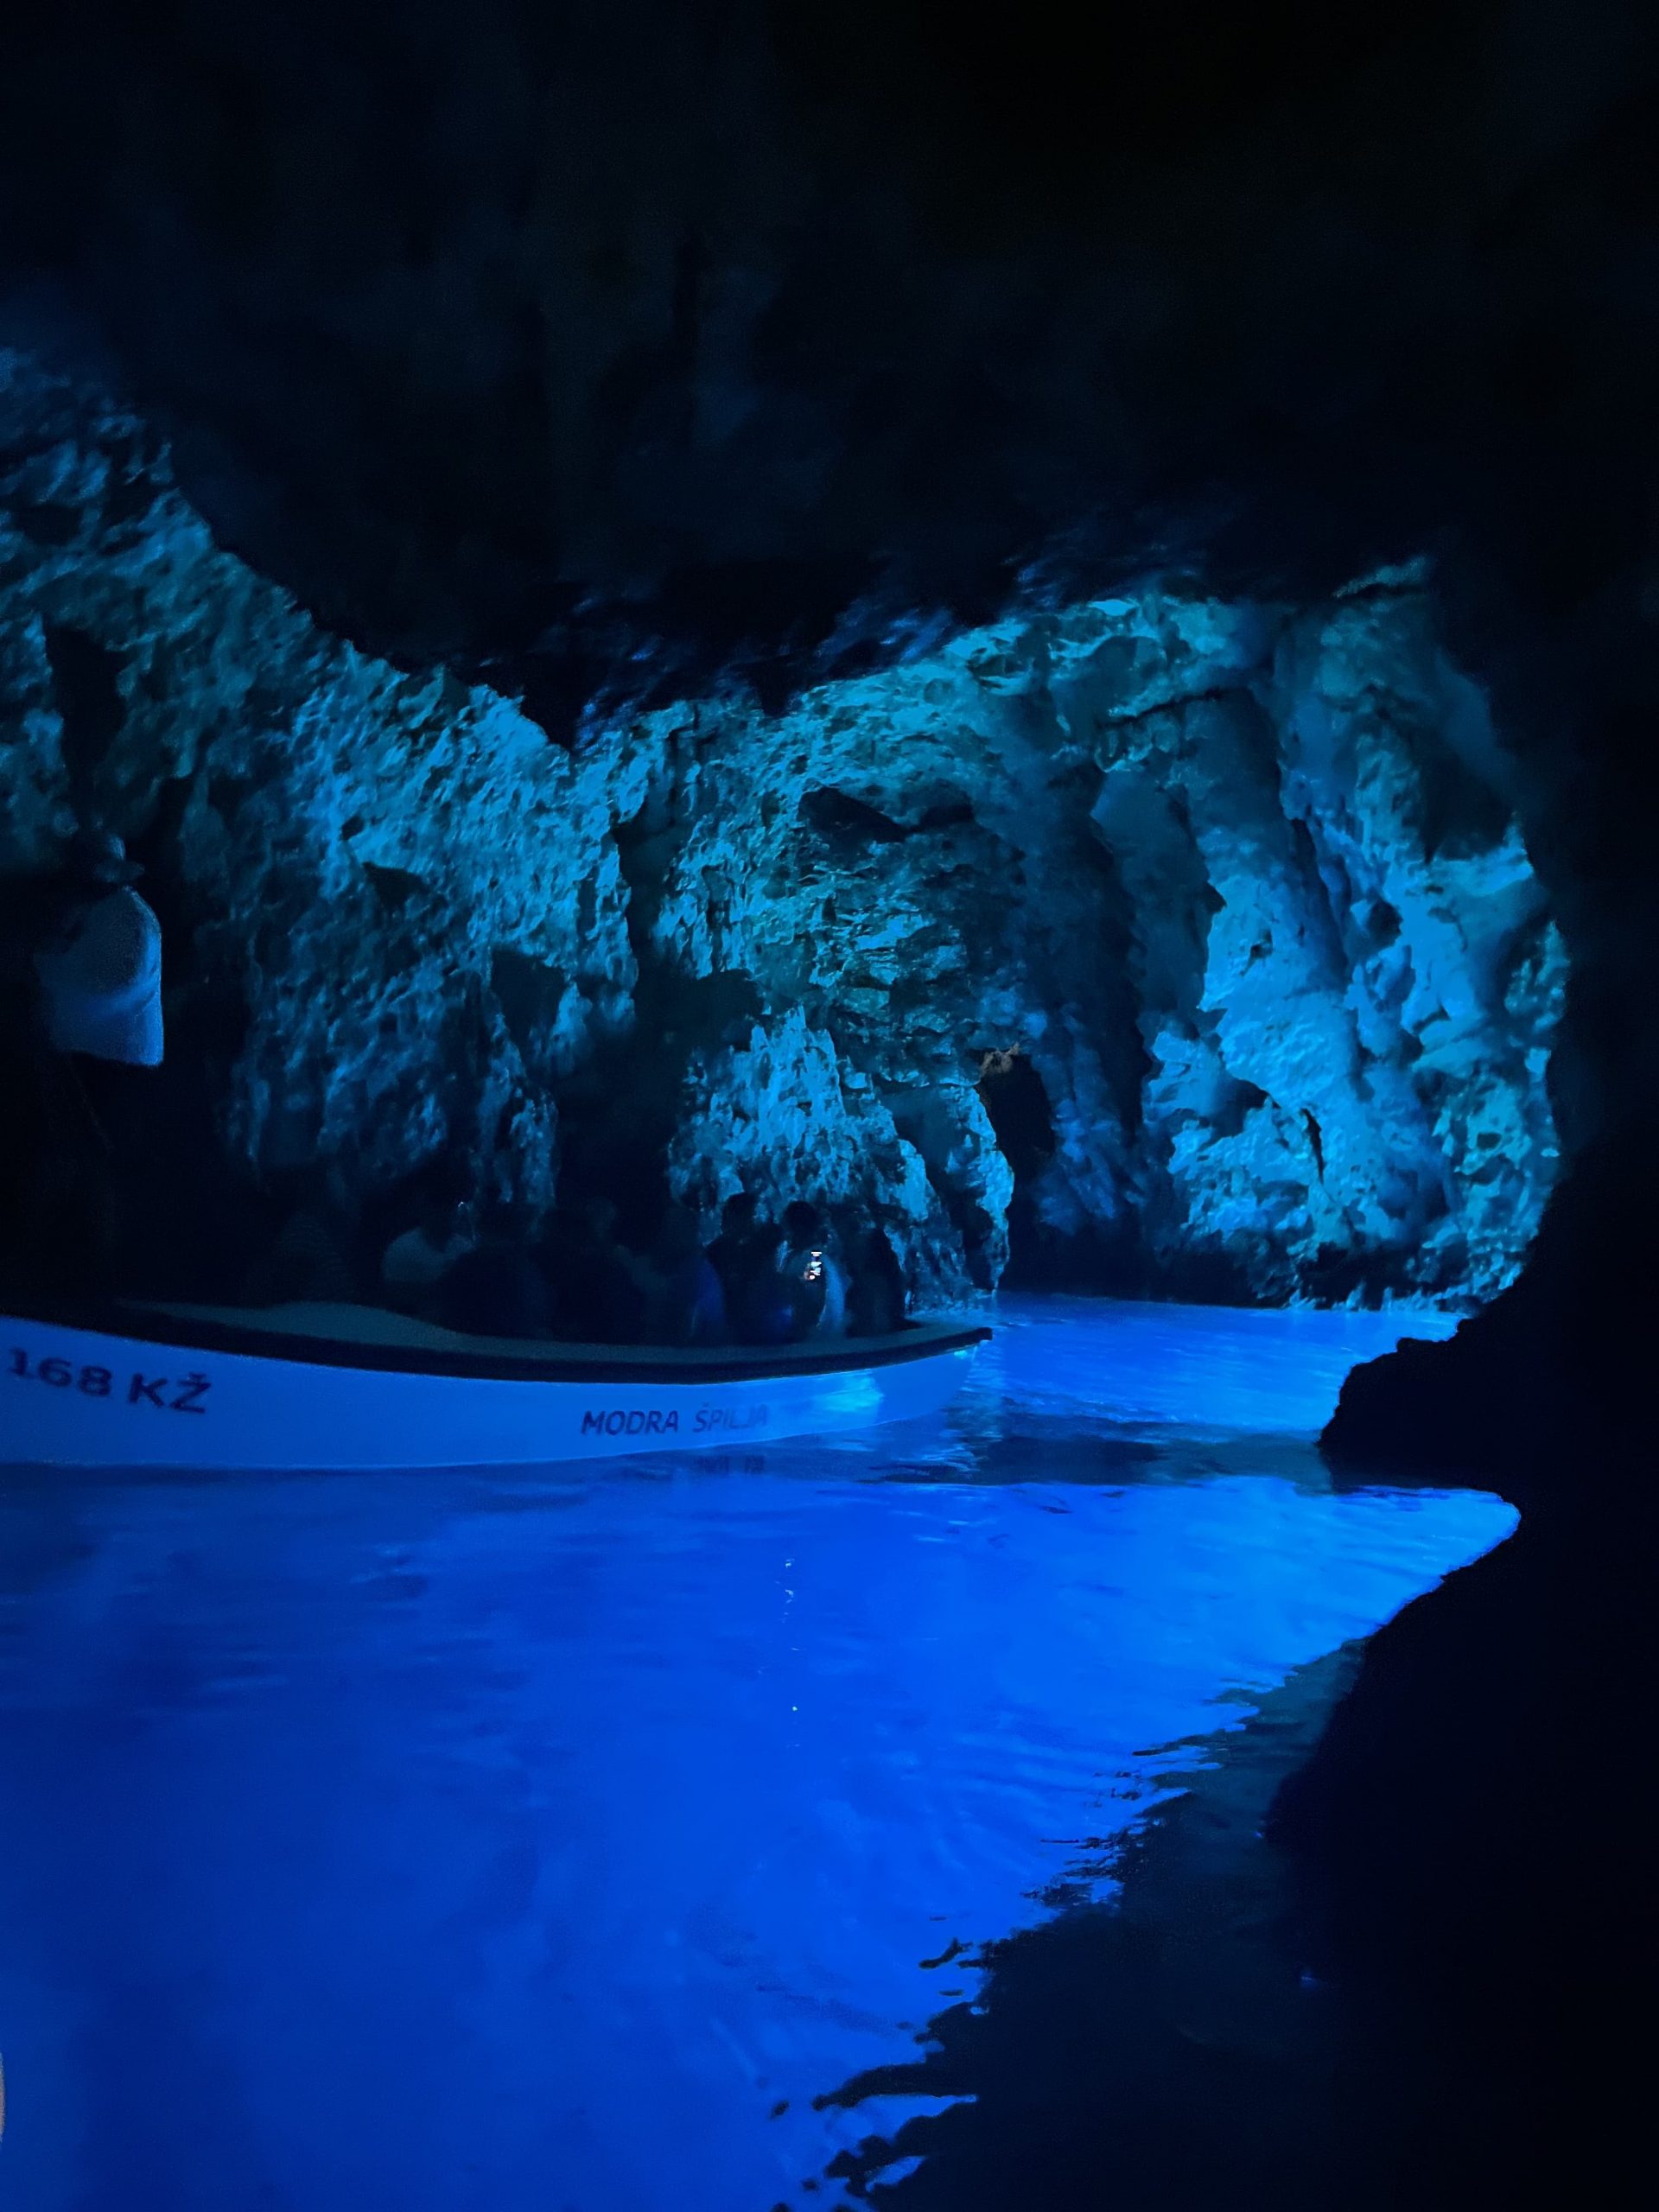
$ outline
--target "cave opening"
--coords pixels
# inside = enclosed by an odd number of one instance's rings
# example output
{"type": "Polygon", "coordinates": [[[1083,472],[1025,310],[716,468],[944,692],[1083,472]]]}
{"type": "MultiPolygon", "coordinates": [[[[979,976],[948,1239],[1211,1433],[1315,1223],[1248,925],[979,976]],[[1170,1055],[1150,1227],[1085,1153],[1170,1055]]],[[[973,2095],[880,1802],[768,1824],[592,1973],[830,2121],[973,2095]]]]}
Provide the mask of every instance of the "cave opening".
{"type": "Polygon", "coordinates": [[[72,787],[87,813],[94,815],[99,772],[125,719],[126,707],[120,686],[124,659],[86,628],[73,623],[48,621],[43,625],[43,640],[53,683],[54,697],[63,725],[62,755],[72,787]]]}
{"type": "Polygon", "coordinates": [[[982,1052],[978,1090],[998,1142],[1018,1185],[1029,1185],[1052,1157],[1058,1143],[1052,1108],[1041,1077],[1029,1056],[1023,1051],[992,1049],[982,1052]]]}
{"type": "Polygon", "coordinates": [[[1014,1288],[1035,1285],[1053,1271],[1052,1240],[1045,1235],[1033,1188],[1054,1157],[1059,1143],[1052,1105],[1040,1073],[1028,1053],[1019,1048],[991,1048],[981,1052],[977,1092],[1014,1181],[1007,1217],[1008,1261],[1003,1279],[1014,1288]]]}

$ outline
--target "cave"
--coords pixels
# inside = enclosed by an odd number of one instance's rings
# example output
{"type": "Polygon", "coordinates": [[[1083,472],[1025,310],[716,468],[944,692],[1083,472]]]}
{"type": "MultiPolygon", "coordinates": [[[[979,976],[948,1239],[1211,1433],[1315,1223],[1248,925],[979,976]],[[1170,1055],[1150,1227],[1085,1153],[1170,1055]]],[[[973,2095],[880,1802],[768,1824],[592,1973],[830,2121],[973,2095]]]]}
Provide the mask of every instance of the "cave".
{"type": "Polygon", "coordinates": [[[983,1053],[977,1090],[997,1145],[1007,1165],[1012,1181],[1008,1213],[1008,1264],[1005,1278],[1013,1283],[1040,1267],[1038,1252],[1033,1249],[1037,1231],[1031,1203],[1032,1188],[1052,1159],[1058,1144],[1052,1106],[1039,1075],[1024,1052],[989,1050],[983,1053]]]}
{"type": "MultiPolygon", "coordinates": [[[[776,1870],[819,1862],[772,1831],[725,1751],[798,1674],[766,1738],[845,1663],[815,1928],[855,1910],[826,1835],[906,1834],[867,1762],[926,1733],[930,1651],[1078,1682],[1122,1598],[1149,1668],[1179,1637],[1116,1578],[1159,1514],[1214,1509],[1175,1586],[1265,1594],[1300,1548],[1328,1643],[1301,1647],[1294,1592],[1242,1625],[1196,1782],[1168,1787],[1136,1743],[1090,1872],[1033,1861],[1050,1921],[997,1904],[982,1928],[918,1901],[937,2004],[814,1956],[791,2001],[842,2024],[772,2101],[774,2197],[1055,2208],[1563,2201],[1639,2149],[1658,707],[1649,280],[1659,37],[1612,0],[1412,6],[1343,19],[1287,0],[989,30],[923,1],[414,10],[105,1],[22,29],[0,89],[0,1312],[271,1309],[272,1255],[327,1215],[345,1304],[372,1304],[381,1255],[435,1203],[539,1252],[608,1250],[644,1311],[677,1237],[715,1250],[725,1210],[804,1203],[849,1294],[991,1331],[950,1439],[852,1462],[771,1461],[740,1425],[721,1461],[725,1504],[687,1478],[623,1486],[558,1555],[573,1617],[636,1659],[644,1637],[610,1562],[637,1541],[644,1588],[708,1618],[685,1683],[729,1703],[704,1749],[776,1870]],[[48,1036],[43,968],[89,869],[158,931],[154,1064],[48,1036]],[[934,1553],[984,1540],[1030,1579],[925,1612],[934,1553]],[[1173,1929],[1215,1929],[1232,1999],[1188,1979],[1173,1929]],[[773,1647],[754,1592],[842,1611],[773,1647]]],[[[1,1563],[28,1741],[0,1763],[22,1827],[62,1816],[93,1867],[74,1783],[40,1780],[27,1732],[60,1702],[87,1776],[143,1798],[156,1775],[208,1793],[205,1766],[109,1763],[156,1711],[200,1715],[242,1662],[232,1589],[273,1607],[283,1561],[366,1596],[334,1624],[379,1688],[351,1718],[383,1751],[429,1648],[472,1652],[493,1828],[454,1813],[477,1776],[447,1767],[419,1815],[474,1890],[397,1867],[353,1956],[391,1958],[556,1884],[497,1590],[533,1610],[474,1503],[356,1496],[359,1528],[290,1494],[17,1491],[1,1563]],[[124,1688],[96,1716],[62,1688],[67,1579],[124,1688]],[[200,1540],[226,1619],[194,1611],[171,1564],[200,1540]]],[[[59,2112],[14,2146],[43,2206],[105,2201],[137,1940],[0,1975],[59,2112]],[[79,2085],[40,1991],[82,1977],[79,2085]]],[[[168,2028],[203,2095],[237,1946],[174,1901],[188,1953],[168,2028]]],[[[687,1907],[664,1942],[791,1985],[766,1879],[746,1902],[687,1907]]],[[[411,2181],[381,2123],[318,2123],[363,2196],[466,2202],[467,2145],[411,2181]]],[[[241,2193],[303,2188],[271,2148],[257,2086],[228,2061],[221,2147],[241,2193]]],[[[564,2172],[514,2074],[484,2189],[516,2203],[564,2172]]],[[[569,2187],[639,2204],[704,2202],[585,2135],[569,2187]]],[[[668,1774],[696,1764],[652,1699],[571,1643],[595,1713],[613,1688],[668,1774]]],[[[719,2031],[764,2118],[788,2009],[719,2031]]],[[[206,2203],[168,2126],[133,2122],[157,2202],[206,2203]]],[[[994,1834],[984,1774],[940,1751],[938,1821],[994,1834]]],[[[346,1955],[317,1836],[295,1955],[346,1955]]],[[[445,1993],[479,2082],[486,1944],[445,1993]]],[[[0,1344],[0,1389],[113,1372],[0,1344]]],[[[1039,1793],[1041,1718],[1008,1725],[1007,1785],[1039,1793]]],[[[308,1680],[301,1607],[247,1680],[308,1680]]],[[[605,1298],[555,1282],[548,1341],[592,1330],[605,1298]]],[[[622,1752],[597,1734],[565,1755],[622,1802],[622,1752]]],[[[1205,1733],[1165,1674],[1145,1739],[1205,1733]]],[[[763,2126],[708,2190],[760,2189],[763,2126]]],[[[51,1871],[0,1859],[45,1927],[51,1871]]]]}

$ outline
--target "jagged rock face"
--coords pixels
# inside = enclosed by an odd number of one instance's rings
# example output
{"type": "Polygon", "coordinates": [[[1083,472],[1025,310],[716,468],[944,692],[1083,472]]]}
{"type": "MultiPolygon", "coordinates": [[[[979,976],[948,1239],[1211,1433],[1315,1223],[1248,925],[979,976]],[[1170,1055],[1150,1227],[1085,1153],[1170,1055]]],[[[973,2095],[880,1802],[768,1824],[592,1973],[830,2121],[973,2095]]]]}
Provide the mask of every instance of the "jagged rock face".
{"type": "Polygon", "coordinates": [[[176,1052],[227,1033],[220,1108],[226,1144],[250,1165],[337,1156],[365,1186],[384,1187],[448,1146],[533,1207],[577,1187],[639,1190],[659,1177],[704,1208],[736,1186],[885,1206],[925,1290],[994,1282],[1006,1262],[1011,1201],[1028,1266],[1084,1248],[1103,1278],[1261,1295],[1491,1292],[1510,1275],[1534,1227],[1554,1154],[1543,1078],[1564,963],[1515,822],[1509,768],[1478,693],[1439,648],[1421,575],[1402,572],[1312,607],[1222,602],[1173,582],[961,632],[878,674],[820,686],[777,715],[734,694],[636,716],[573,752],[486,687],[402,672],[333,639],[212,538],[135,416],[12,354],[5,383],[1,868],[47,865],[79,810],[96,806],[139,844],[168,925],[176,1052]]]}
{"type": "MultiPolygon", "coordinates": [[[[1149,1068],[1145,1118],[1167,1177],[1153,1205],[1165,1249],[1191,1239],[1194,1227],[1249,1252],[1252,1281],[1292,1289],[1362,1281],[1487,1293],[1508,1278],[1522,1221],[1529,1233],[1554,1152],[1542,1079],[1562,982],[1562,957],[1509,807],[1509,778],[1478,693],[1444,660],[1422,594],[1408,582],[1380,583],[1283,624],[1268,667],[1244,687],[1199,663],[1207,690],[1174,710],[1155,705],[1103,728],[1105,780],[1094,811],[1134,903],[1133,962],[1149,1068]]],[[[1168,678],[1152,652],[1154,699],[1168,678]]]]}

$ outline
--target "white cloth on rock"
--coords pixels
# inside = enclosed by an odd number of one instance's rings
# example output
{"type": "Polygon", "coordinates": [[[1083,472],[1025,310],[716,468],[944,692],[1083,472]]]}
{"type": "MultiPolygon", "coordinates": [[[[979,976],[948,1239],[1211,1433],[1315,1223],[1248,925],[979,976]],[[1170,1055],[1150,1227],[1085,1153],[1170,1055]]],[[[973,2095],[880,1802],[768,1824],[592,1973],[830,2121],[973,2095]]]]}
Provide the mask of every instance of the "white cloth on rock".
{"type": "Polygon", "coordinates": [[[45,1001],[49,1039],[55,1050],[143,1066],[159,1065],[163,1058],[164,1039],[162,1001],[162,931],[154,912],[135,891],[123,887],[79,909],[60,940],[35,953],[35,969],[45,1001]]]}

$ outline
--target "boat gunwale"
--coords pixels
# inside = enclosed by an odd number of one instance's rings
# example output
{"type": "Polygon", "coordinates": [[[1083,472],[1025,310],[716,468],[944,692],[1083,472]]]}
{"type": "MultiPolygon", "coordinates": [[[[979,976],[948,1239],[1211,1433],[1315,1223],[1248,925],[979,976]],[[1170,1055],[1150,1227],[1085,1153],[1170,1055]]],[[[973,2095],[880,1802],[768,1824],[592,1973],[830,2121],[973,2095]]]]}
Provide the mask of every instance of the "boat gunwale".
{"type": "Polygon", "coordinates": [[[721,1383],[808,1380],[819,1376],[873,1370],[973,1348],[991,1339],[987,1325],[919,1322],[888,1336],[770,1348],[723,1347],[711,1349],[586,1345],[565,1347],[550,1339],[547,1352],[503,1352],[493,1347],[525,1339],[484,1339],[479,1350],[350,1339],[118,1302],[98,1306],[30,1300],[29,1307],[7,1308],[3,1318],[175,1349],[379,1374],[426,1375],[453,1380],[697,1386],[721,1383]]]}

